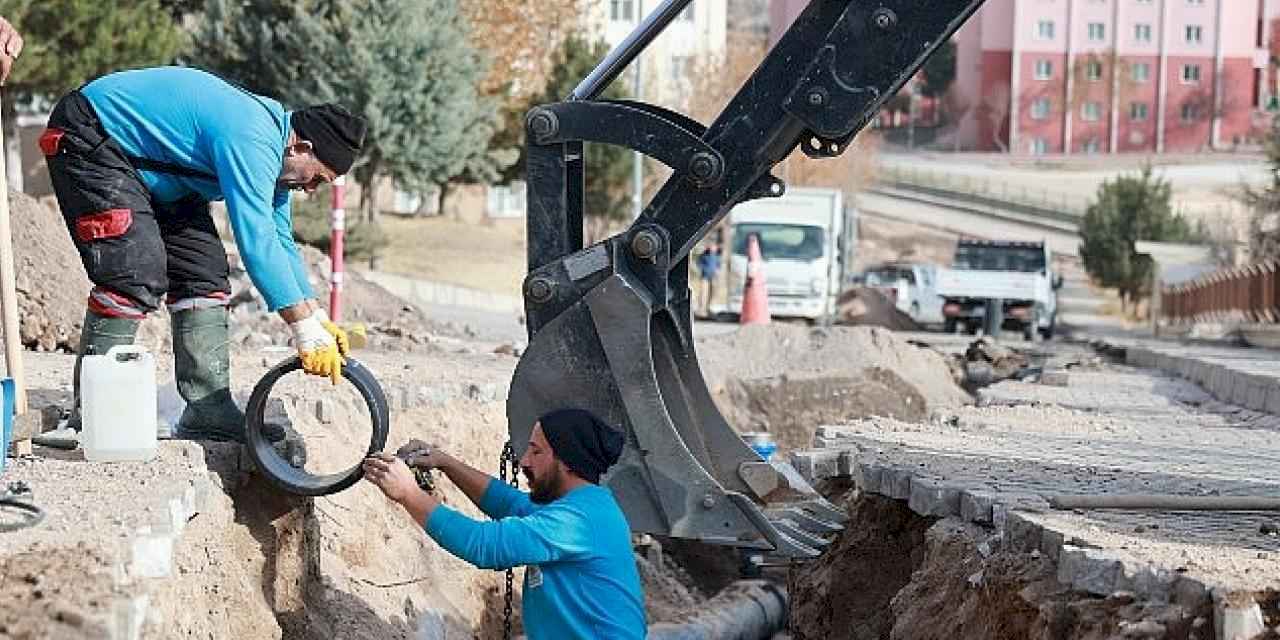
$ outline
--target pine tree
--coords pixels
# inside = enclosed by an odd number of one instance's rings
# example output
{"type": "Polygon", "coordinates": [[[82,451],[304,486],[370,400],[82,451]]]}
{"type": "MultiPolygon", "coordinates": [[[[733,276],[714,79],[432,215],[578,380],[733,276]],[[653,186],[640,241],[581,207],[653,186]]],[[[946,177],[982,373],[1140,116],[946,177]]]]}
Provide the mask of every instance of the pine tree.
{"type": "Polygon", "coordinates": [[[1245,186],[1244,191],[1244,200],[1252,210],[1250,222],[1250,256],[1255,261],[1274,259],[1280,259],[1280,116],[1273,120],[1272,127],[1266,138],[1265,151],[1271,178],[1270,184],[1261,189],[1245,186]]]}
{"type": "MultiPolygon", "coordinates": [[[[48,102],[92,79],[117,70],[172,62],[184,44],[184,35],[159,0],[138,0],[126,3],[104,2],[100,0],[5,0],[0,3],[0,13],[16,27],[25,39],[23,52],[4,88],[2,109],[7,143],[16,153],[19,139],[16,130],[16,105],[34,100],[48,102]]],[[[21,164],[11,152],[9,162],[12,189],[21,190],[21,164]]]]}
{"type": "Polygon", "coordinates": [[[507,159],[490,148],[490,140],[500,124],[495,104],[476,90],[487,69],[483,58],[468,40],[468,25],[459,12],[457,0],[210,0],[195,43],[194,62],[235,79],[252,90],[281,99],[291,107],[335,101],[368,119],[369,128],[365,147],[352,173],[361,186],[363,219],[374,220],[374,180],[385,175],[410,192],[424,193],[464,173],[483,179],[495,178],[507,159]]]}
{"type": "MultiPolygon", "coordinates": [[[[599,222],[626,220],[630,216],[629,201],[634,157],[632,151],[618,146],[588,143],[585,147],[586,173],[584,204],[584,215],[599,222]]],[[[543,91],[533,97],[520,112],[525,112],[540,104],[559,102],[565,99],[608,53],[608,45],[601,41],[590,43],[579,37],[570,35],[562,44],[555,57],[555,63],[543,91]]],[[[599,99],[604,100],[624,99],[627,95],[618,80],[607,87],[599,99]]],[[[525,149],[521,146],[518,160],[509,170],[523,176],[525,168],[525,149]]]]}
{"type": "Polygon", "coordinates": [[[1136,253],[1136,241],[1151,241],[1190,242],[1199,240],[1184,218],[1173,214],[1171,206],[1171,187],[1169,182],[1153,175],[1152,168],[1148,165],[1137,175],[1121,175],[1100,185],[1095,199],[1088,207],[1081,228],[1080,256],[1088,273],[1099,285],[1118,289],[1123,303],[1134,302],[1148,294],[1151,265],[1149,257],[1136,253]]]}

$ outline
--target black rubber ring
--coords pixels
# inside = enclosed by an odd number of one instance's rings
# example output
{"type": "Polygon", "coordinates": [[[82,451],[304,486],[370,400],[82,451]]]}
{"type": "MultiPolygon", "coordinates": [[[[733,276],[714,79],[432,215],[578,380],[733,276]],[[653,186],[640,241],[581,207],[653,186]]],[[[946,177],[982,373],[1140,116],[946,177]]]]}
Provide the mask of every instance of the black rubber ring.
{"type": "MultiPolygon", "coordinates": [[[[282,376],[302,369],[301,360],[295,356],[279,364],[265,374],[255,387],[246,406],[247,442],[249,453],[259,470],[277,486],[288,493],[304,496],[319,496],[332,494],[350,487],[364,477],[360,462],[347,470],[325,475],[316,475],[294,467],[280,455],[262,432],[267,401],[273,387],[282,376]]],[[[357,361],[348,357],[342,369],[342,376],[357,388],[369,409],[373,428],[367,454],[371,455],[384,450],[389,432],[389,407],[383,390],[371,371],[357,361]]]]}

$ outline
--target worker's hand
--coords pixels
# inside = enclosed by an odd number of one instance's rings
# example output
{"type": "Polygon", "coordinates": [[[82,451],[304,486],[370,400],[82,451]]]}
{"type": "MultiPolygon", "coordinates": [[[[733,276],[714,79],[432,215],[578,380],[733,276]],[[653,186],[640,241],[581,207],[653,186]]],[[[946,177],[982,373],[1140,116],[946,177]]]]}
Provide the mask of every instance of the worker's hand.
{"type": "Polygon", "coordinates": [[[0,16],[0,85],[4,84],[10,73],[13,63],[20,55],[23,45],[23,39],[14,27],[4,18],[0,16]]]}
{"type": "Polygon", "coordinates": [[[341,378],[341,369],[344,362],[335,338],[324,327],[314,313],[307,317],[289,324],[304,371],[313,375],[329,377],[335,386],[341,378]]]}
{"type": "Polygon", "coordinates": [[[338,347],[339,352],[343,356],[349,355],[350,347],[350,342],[347,333],[339,327],[329,318],[323,308],[318,307],[312,312],[320,321],[322,325],[334,338],[338,347]]]}
{"type": "Polygon", "coordinates": [[[412,439],[397,450],[396,457],[405,461],[408,466],[427,470],[443,467],[449,456],[436,447],[418,439],[412,439]]]}
{"type": "Polygon", "coordinates": [[[412,472],[402,459],[383,453],[378,453],[365,458],[362,467],[366,478],[374,484],[391,500],[403,505],[413,496],[421,491],[412,472]]]}

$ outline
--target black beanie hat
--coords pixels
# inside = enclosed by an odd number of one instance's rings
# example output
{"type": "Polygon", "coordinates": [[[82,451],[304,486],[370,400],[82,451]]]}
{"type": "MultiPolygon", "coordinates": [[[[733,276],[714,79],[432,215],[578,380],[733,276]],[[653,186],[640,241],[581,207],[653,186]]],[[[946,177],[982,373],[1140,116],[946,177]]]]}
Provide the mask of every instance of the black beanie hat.
{"type": "Polygon", "coordinates": [[[312,143],[314,153],[319,160],[339,175],[347,174],[363,144],[367,127],[366,121],[362,118],[354,115],[341,106],[333,103],[309,107],[293,112],[291,119],[291,126],[298,136],[312,143]]]}
{"type": "Polygon", "coordinates": [[[590,412],[579,409],[562,409],[548,413],[538,420],[555,456],[579,476],[591,483],[598,483],[599,477],[618,460],[624,445],[624,437],[622,433],[606,424],[590,412]]]}

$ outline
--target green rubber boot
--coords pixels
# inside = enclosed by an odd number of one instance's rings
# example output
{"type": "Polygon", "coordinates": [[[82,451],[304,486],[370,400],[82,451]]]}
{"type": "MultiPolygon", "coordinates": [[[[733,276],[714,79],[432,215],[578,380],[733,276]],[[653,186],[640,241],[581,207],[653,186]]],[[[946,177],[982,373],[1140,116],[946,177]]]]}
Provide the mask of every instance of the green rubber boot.
{"type": "Polygon", "coordinates": [[[100,315],[87,309],[74,367],[73,380],[74,397],[72,411],[65,427],[78,432],[82,427],[80,408],[80,376],[82,360],[85,355],[105,355],[110,348],[115,346],[133,344],[141,320],[112,317],[100,315]]]}
{"type": "MultiPolygon", "coordinates": [[[[175,359],[175,374],[177,390],[186,402],[186,406],[174,432],[174,437],[180,439],[246,443],[246,420],[243,412],[236,404],[230,391],[229,314],[227,307],[219,306],[171,312],[172,343],[175,359]]],[[[273,424],[265,424],[262,429],[270,441],[277,442],[285,438],[285,429],[273,424]]]]}

